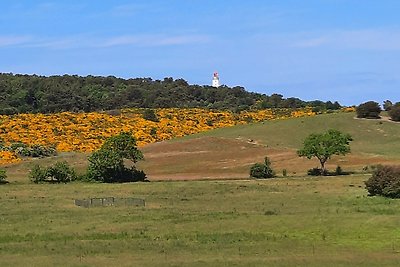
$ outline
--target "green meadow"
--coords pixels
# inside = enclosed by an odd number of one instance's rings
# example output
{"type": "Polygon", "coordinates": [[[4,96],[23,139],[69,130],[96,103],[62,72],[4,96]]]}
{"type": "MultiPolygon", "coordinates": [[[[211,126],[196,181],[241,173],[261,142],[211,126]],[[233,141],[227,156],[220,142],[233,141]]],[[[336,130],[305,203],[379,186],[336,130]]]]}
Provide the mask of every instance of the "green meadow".
{"type": "Polygon", "coordinates": [[[267,180],[157,182],[128,184],[85,184],[75,183],[64,185],[9,184],[0,187],[1,203],[0,266],[233,266],[397,266],[400,261],[400,201],[367,196],[363,183],[366,177],[358,175],[326,178],[282,178],[267,180]],[[74,199],[100,196],[139,197],[146,199],[146,207],[98,207],[86,208],[74,206],[74,199]]]}

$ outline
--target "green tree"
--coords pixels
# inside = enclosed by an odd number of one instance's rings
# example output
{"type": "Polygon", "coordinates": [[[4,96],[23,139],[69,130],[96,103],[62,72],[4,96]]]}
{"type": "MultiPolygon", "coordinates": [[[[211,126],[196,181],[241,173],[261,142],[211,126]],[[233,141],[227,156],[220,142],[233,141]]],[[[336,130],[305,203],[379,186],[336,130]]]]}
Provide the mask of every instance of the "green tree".
{"type": "Polygon", "coordinates": [[[297,151],[298,156],[302,157],[306,157],[309,159],[316,157],[319,161],[321,165],[321,174],[326,173],[325,164],[331,157],[333,155],[344,155],[350,152],[350,141],[353,141],[352,137],[348,134],[343,133],[337,130],[331,129],[326,132],[318,134],[314,133],[310,135],[305,139],[303,144],[303,148],[297,151]]]}
{"type": "Polygon", "coordinates": [[[96,151],[88,158],[89,162],[87,175],[87,179],[96,181],[109,183],[116,182],[125,182],[144,181],[146,178],[145,172],[136,170],[135,163],[143,158],[143,155],[141,151],[137,149],[135,138],[129,133],[123,132],[106,140],[106,141],[100,149],[96,151]],[[125,167],[124,160],[130,161],[130,167],[125,167]]]}
{"type": "Polygon", "coordinates": [[[380,117],[381,108],[377,102],[372,101],[368,101],[359,105],[356,109],[357,117],[360,118],[375,119],[379,119],[380,117]]]}
{"type": "Polygon", "coordinates": [[[141,151],[137,149],[136,140],[132,135],[131,133],[125,132],[121,132],[119,135],[113,136],[107,139],[103,145],[102,145],[101,149],[106,150],[112,151],[118,154],[120,158],[124,158],[129,160],[135,163],[139,160],[143,160],[143,155],[141,151]]]}

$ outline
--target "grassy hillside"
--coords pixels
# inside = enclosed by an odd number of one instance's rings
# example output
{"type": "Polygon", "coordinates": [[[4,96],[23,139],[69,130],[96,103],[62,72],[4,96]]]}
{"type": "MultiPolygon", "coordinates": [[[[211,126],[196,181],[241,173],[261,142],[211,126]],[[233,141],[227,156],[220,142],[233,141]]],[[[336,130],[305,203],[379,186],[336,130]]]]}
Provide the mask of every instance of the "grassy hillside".
{"type": "Polygon", "coordinates": [[[355,119],[355,113],[336,113],[334,114],[327,114],[311,117],[272,121],[228,128],[219,129],[203,133],[198,135],[186,137],[190,138],[202,136],[208,136],[228,138],[237,138],[250,139],[271,148],[283,148],[298,149],[301,145],[305,137],[312,133],[321,132],[333,128],[351,134],[355,141],[351,143],[352,153],[367,154],[374,156],[384,156],[400,159],[400,124],[388,121],[380,120],[367,120],[355,119]]]}
{"type": "MultiPolygon", "coordinates": [[[[304,159],[297,156],[296,151],[301,145],[304,138],[311,133],[324,131],[331,128],[337,129],[351,134],[355,140],[351,143],[352,153],[343,157],[335,156],[329,161],[327,167],[334,170],[338,164],[347,171],[361,172],[362,168],[368,165],[379,164],[400,164],[400,124],[386,121],[354,119],[355,113],[339,113],[308,117],[264,122],[219,129],[175,139],[171,141],[151,144],[141,147],[145,156],[145,161],[139,163],[139,167],[145,171],[151,180],[170,180],[183,179],[187,180],[200,179],[228,179],[247,178],[250,165],[256,162],[261,162],[266,155],[272,159],[273,165],[279,176],[285,168],[289,176],[295,176],[304,175],[309,168],[318,166],[318,161],[304,159]]],[[[86,166],[86,154],[76,153],[62,153],[58,157],[37,160],[8,167],[9,181],[26,181],[26,174],[29,168],[35,163],[48,164],[58,160],[66,159],[83,172],[86,166]]]]}
{"type": "Polygon", "coordinates": [[[149,145],[143,148],[147,160],[139,165],[147,170],[151,178],[158,179],[168,179],[181,178],[185,179],[212,178],[241,178],[248,177],[249,166],[253,163],[263,161],[264,156],[269,156],[272,160],[273,166],[280,175],[285,168],[290,176],[304,175],[309,168],[318,167],[318,161],[299,158],[295,151],[300,148],[305,137],[312,133],[320,132],[333,128],[351,134],[354,140],[351,144],[352,153],[345,156],[334,156],[328,163],[328,168],[334,169],[339,165],[349,171],[360,172],[366,165],[383,164],[400,164],[400,124],[387,121],[367,120],[354,119],[355,113],[339,113],[337,114],[328,114],[311,117],[272,121],[219,129],[181,138],[168,142],[149,145]]]}

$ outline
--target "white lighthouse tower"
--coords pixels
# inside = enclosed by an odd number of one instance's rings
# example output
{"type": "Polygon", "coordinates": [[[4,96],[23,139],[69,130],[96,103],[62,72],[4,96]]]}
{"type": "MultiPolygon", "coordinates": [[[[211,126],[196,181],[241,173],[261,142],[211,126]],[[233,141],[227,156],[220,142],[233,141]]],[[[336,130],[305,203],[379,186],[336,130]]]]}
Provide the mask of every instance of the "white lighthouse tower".
{"type": "Polygon", "coordinates": [[[214,87],[218,88],[220,85],[219,76],[218,72],[214,72],[212,82],[212,87],[214,87]]]}

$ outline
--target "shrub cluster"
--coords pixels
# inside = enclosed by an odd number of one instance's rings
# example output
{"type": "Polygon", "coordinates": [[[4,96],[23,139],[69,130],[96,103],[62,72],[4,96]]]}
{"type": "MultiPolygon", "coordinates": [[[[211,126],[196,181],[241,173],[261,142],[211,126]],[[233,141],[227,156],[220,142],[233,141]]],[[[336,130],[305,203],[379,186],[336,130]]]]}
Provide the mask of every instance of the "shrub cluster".
{"type": "Polygon", "coordinates": [[[272,168],[271,165],[271,163],[268,157],[265,157],[264,162],[265,163],[256,163],[250,167],[250,177],[251,177],[259,179],[271,178],[275,177],[275,173],[272,168]]]}
{"type": "Polygon", "coordinates": [[[328,171],[326,169],[318,168],[317,167],[315,168],[309,169],[307,172],[308,175],[311,176],[324,176],[328,175],[328,171]]]}
{"type": "Polygon", "coordinates": [[[344,172],[341,166],[337,166],[335,170],[336,171],[331,171],[331,172],[326,169],[316,168],[318,167],[314,168],[308,170],[307,173],[310,176],[337,176],[350,174],[348,172],[344,172]]]}
{"type": "Polygon", "coordinates": [[[363,103],[356,107],[357,118],[377,119],[380,118],[380,113],[382,110],[378,103],[373,101],[370,101],[363,103]]]}
{"type": "Polygon", "coordinates": [[[32,169],[29,174],[30,180],[35,183],[41,183],[45,182],[52,183],[67,183],[72,181],[77,180],[77,175],[74,169],[66,162],[62,161],[63,162],[57,162],[53,165],[49,167],[42,167],[36,164],[32,169]]]}
{"type": "MultiPolygon", "coordinates": [[[[137,170],[134,164],[139,160],[144,159],[141,151],[137,149],[135,138],[129,133],[125,132],[115,136],[108,138],[101,148],[93,153],[89,158],[89,164],[87,173],[78,177],[74,169],[66,162],[57,162],[53,165],[49,167],[43,167],[39,165],[35,165],[29,173],[30,180],[35,183],[41,183],[45,182],[52,183],[67,183],[78,179],[84,181],[91,181],[111,183],[114,182],[125,182],[146,181],[146,175],[143,171],[137,170]],[[124,160],[132,161],[130,167],[125,167],[124,160]]],[[[15,149],[26,148],[25,146],[14,145],[15,149]]]]}
{"type": "Polygon", "coordinates": [[[372,177],[365,182],[366,188],[370,195],[373,196],[377,195],[382,196],[393,198],[400,198],[400,166],[386,166],[378,165],[373,173],[372,177]]]}
{"type": "Polygon", "coordinates": [[[53,147],[47,147],[42,145],[36,144],[29,146],[27,144],[20,142],[15,142],[17,143],[13,143],[9,146],[8,147],[4,146],[3,147],[2,149],[14,152],[20,156],[29,157],[47,157],[55,155],[57,155],[57,150],[53,147]]]}

